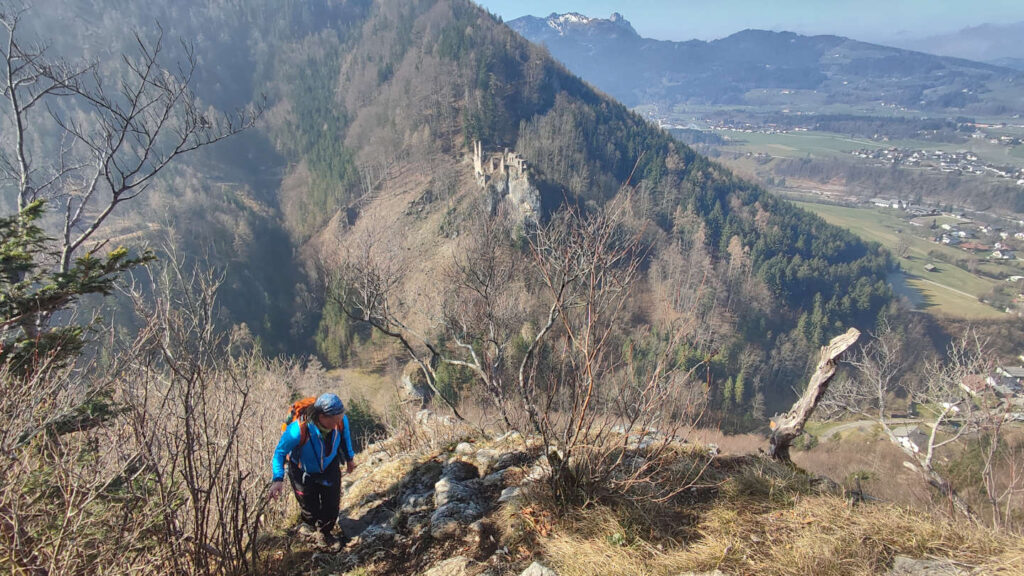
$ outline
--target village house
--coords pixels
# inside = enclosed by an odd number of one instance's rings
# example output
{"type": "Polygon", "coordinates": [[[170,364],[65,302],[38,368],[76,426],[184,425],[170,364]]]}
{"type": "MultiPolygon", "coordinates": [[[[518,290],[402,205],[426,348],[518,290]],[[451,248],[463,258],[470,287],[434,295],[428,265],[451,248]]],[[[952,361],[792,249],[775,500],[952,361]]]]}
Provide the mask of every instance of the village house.
{"type": "Polygon", "coordinates": [[[899,445],[912,453],[916,454],[927,448],[928,437],[918,426],[907,426],[892,428],[892,433],[899,445]]]}
{"type": "Polygon", "coordinates": [[[962,385],[963,389],[973,396],[983,393],[986,389],[992,385],[991,376],[987,376],[983,374],[969,374],[963,378],[962,385]]]}
{"type": "Polygon", "coordinates": [[[999,375],[1016,380],[1018,384],[1024,384],[1024,366],[999,366],[996,371],[999,375]]]}
{"type": "Polygon", "coordinates": [[[984,244],[977,242],[972,241],[970,242],[965,242],[960,245],[961,249],[968,251],[974,252],[979,251],[986,251],[990,249],[990,247],[984,244]]]}

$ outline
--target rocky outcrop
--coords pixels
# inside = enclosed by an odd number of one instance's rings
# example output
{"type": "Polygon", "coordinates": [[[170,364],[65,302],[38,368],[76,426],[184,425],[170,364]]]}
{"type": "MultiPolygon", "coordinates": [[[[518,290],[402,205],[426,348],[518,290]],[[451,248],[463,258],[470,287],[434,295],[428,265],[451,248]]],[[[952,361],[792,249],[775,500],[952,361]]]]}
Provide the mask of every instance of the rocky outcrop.
{"type": "Polygon", "coordinates": [[[433,396],[433,392],[426,380],[421,368],[415,361],[409,361],[403,369],[400,379],[403,392],[410,397],[419,401],[421,406],[425,408],[430,402],[433,396]]]}
{"type": "Polygon", "coordinates": [[[473,162],[474,170],[478,183],[485,191],[492,210],[505,198],[522,221],[535,223],[539,221],[541,213],[541,199],[539,189],[533,184],[525,159],[517,153],[506,150],[500,153],[489,155],[485,157],[481,143],[478,141],[474,143],[473,162]]]}
{"type": "Polygon", "coordinates": [[[430,534],[436,539],[460,534],[464,528],[479,519],[489,507],[481,491],[482,487],[476,466],[460,460],[454,460],[446,465],[441,478],[434,486],[434,511],[430,517],[430,534]]]}
{"type": "MultiPolygon", "coordinates": [[[[388,440],[370,446],[359,456],[363,463],[354,474],[345,477],[340,524],[353,543],[345,550],[346,563],[354,566],[372,562],[402,563],[415,548],[415,566],[404,565],[411,573],[432,574],[436,576],[468,574],[474,575],[507,573],[511,565],[522,571],[522,565],[510,558],[507,550],[501,551],[498,532],[489,514],[517,499],[526,484],[544,477],[545,466],[539,441],[527,442],[516,432],[479,442],[462,435],[460,440],[448,444],[436,442],[441,448],[424,447],[419,451],[411,451],[407,445],[391,446],[388,440]],[[439,556],[430,561],[433,553],[421,550],[436,550],[439,556]],[[448,558],[453,550],[457,557],[448,558]]],[[[416,414],[417,427],[436,440],[440,430],[457,430],[459,425],[426,409],[416,414]]],[[[551,576],[538,566],[529,569],[525,574],[551,576]]]]}
{"type": "Polygon", "coordinates": [[[425,572],[423,576],[468,576],[480,573],[476,568],[479,564],[467,557],[463,556],[457,556],[441,562],[425,572]]]}

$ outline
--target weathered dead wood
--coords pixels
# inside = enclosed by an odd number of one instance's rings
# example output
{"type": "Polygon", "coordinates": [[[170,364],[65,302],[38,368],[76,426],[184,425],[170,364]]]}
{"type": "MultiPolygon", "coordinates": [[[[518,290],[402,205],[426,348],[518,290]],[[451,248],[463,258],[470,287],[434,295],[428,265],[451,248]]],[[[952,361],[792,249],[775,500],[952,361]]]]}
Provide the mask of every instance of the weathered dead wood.
{"type": "Polygon", "coordinates": [[[836,359],[859,339],[860,333],[857,329],[851,328],[844,334],[833,338],[828,346],[822,347],[820,360],[818,366],[801,398],[795,403],[789,412],[775,417],[771,420],[770,454],[773,459],[790,462],[789,448],[792,442],[803,433],[805,424],[812,414],[828,387],[829,382],[836,370],[836,359]]]}

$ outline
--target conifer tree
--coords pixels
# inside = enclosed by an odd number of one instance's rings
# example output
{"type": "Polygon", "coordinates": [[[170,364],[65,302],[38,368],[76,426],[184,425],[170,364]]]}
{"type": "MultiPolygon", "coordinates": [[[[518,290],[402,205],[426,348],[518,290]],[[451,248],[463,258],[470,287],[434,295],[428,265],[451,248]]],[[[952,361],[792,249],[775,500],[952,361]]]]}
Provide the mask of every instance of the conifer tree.
{"type": "Polygon", "coordinates": [[[28,204],[16,215],[0,218],[0,364],[12,374],[24,374],[40,364],[59,365],[66,363],[83,346],[86,326],[74,323],[51,322],[53,316],[70,308],[85,295],[96,294],[109,295],[120,273],[150,259],[152,255],[148,251],[132,257],[126,249],[119,247],[102,256],[89,252],[75,259],[67,271],[47,265],[47,260],[54,260],[58,255],[54,243],[37,223],[45,212],[45,201],[37,200],[28,204]]]}

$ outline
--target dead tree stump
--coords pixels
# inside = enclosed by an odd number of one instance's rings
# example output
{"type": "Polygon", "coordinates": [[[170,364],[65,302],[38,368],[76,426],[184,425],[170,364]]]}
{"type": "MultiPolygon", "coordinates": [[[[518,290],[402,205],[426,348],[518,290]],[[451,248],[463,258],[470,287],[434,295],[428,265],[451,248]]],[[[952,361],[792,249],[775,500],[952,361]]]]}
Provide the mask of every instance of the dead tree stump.
{"type": "Polygon", "coordinates": [[[790,463],[789,448],[793,440],[803,433],[805,424],[827,390],[829,382],[836,370],[836,359],[856,342],[861,333],[856,329],[851,328],[844,334],[833,338],[828,346],[822,347],[818,366],[801,398],[795,403],[789,412],[773,418],[770,425],[772,430],[769,453],[774,459],[790,463]]]}

